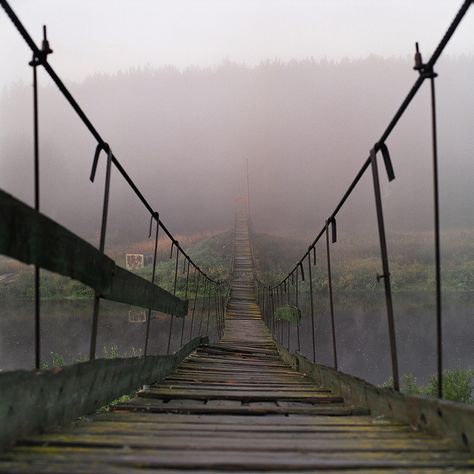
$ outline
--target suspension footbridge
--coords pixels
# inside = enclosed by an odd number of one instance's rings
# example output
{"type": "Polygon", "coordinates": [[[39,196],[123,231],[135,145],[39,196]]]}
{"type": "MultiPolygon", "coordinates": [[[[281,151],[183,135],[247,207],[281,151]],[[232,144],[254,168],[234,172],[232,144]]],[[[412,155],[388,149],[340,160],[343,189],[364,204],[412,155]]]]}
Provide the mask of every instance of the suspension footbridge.
{"type": "MultiPolygon", "coordinates": [[[[465,1],[427,64],[417,55],[418,78],[333,212],[295,267],[277,285],[259,281],[254,257],[249,213],[240,210],[235,219],[233,260],[228,279],[220,281],[201,269],[167,228],[160,217],[46,59],[51,52],[46,36],[39,49],[6,0],[0,3],[33,53],[34,126],[35,202],[33,207],[0,189],[0,254],[34,266],[35,302],[34,370],[0,373],[0,473],[179,472],[329,471],[334,472],[431,472],[474,471],[474,409],[442,399],[442,342],[437,174],[436,105],[434,90],[434,65],[473,2],[465,1]],[[378,164],[380,156],[390,182],[395,176],[390,154],[385,142],[425,80],[430,83],[432,112],[436,270],[438,399],[430,399],[400,394],[395,324],[378,164]],[[380,245],[382,274],[376,277],[384,282],[393,388],[379,388],[339,370],[331,278],[331,244],[337,241],[336,216],[367,171],[371,171],[380,245]],[[102,156],[105,160],[105,178],[99,246],[94,246],[42,213],[39,206],[38,93],[36,77],[38,66],[45,69],[97,143],[90,178],[93,182],[102,156]],[[58,369],[41,370],[41,290],[39,274],[42,268],[74,279],[95,290],[91,320],[89,360],[58,369]],[[149,213],[150,236],[154,236],[153,272],[150,280],[121,267],[105,253],[111,174],[114,168],[149,213]],[[97,335],[103,299],[148,309],[143,356],[107,360],[97,358],[97,335]],[[334,367],[317,364],[316,357],[312,278],[316,244],[325,239],[334,367]],[[294,290],[296,311],[298,307],[298,281],[309,281],[311,312],[301,315],[312,322],[313,361],[290,349],[290,326],[275,318],[277,310],[294,290]],[[174,279],[169,292],[156,284],[155,275],[160,232],[169,240],[174,267],[174,279]],[[149,345],[151,337],[150,318],[152,310],[170,315],[166,355],[152,354],[149,345]],[[96,410],[133,391],[132,399],[113,404],[107,413],[96,410]],[[185,274],[183,299],[177,293],[178,272],[185,274]],[[171,352],[176,326],[179,330],[179,350],[171,352]],[[199,322],[195,313],[198,294],[202,303],[199,322]],[[185,333],[185,318],[191,319],[189,339],[185,333]],[[217,336],[211,341],[207,336],[213,328],[217,336]],[[192,338],[194,326],[199,327],[199,336],[192,338]]],[[[294,328],[300,337],[299,321],[294,328]]]]}

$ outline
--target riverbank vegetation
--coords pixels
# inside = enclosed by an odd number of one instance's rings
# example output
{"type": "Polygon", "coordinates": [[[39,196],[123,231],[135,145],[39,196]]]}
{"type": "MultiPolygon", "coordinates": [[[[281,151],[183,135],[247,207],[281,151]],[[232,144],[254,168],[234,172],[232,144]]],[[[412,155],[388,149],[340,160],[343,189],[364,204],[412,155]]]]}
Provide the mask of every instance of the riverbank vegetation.
{"type": "MultiPolygon", "coordinates": [[[[337,243],[331,245],[333,287],[335,291],[352,292],[365,292],[382,291],[383,285],[378,283],[376,277],[381,271],[378,243],[374,238],[356,238],[341,233],[337,243]]],[[[389,241],[392,291],[433,291],[435,283],[432,237],[429,231],[425,234],[417,232],[394,235],[389,241]]],[[[270,285],[280,281],[306,251],[307,242],[260,233],[255,233],[252,238],[259,279],[270,285]]],[[[443,247],[442,282],[443,291],[470,292],[474,290],[474,231],[466,230],[444,238],[446,243],[443,247]]],[[[191,242],[185,249],[202,270],[216,280],[226,280],[231,266],[233,233],[229,231],[191,242]]],[[[32,299],[34,295],[33,274],[31,267],[2,259],[0,266],[0,297],[32,299]]],[[[44,299],[72,299],[93,298],[93,291],[81,283],[62,276],[41,270],[41,294],[44,299]]],[[[160,242],[155,282],[169,291],[173,291],[175,265],[175,251],[171,259],[169,243],[160,242]]],[[[327,291],[326,253],[323,245],[317,245],[317,264],[313,272],[313,287],[315,291],[327,291]]],[[[131,252],[144,253],[146,262],[145,267],[134,272],[147,279],[151,279],[153,250],[148,243],[145,247],[135,244],[131,246],[131,252]]],[[[185,292],[186,273],[183,258],[178,263],[177,295],[183,297],[185,292]]],[[[111,249],[110,254],[120,266],[125,266],[125,248],[111,249]]],[[[197,282],[191,269],[187,293],[195,293],[197,282]]],[[[204,289],[200,281],[200,293],[204,289]]]]}
{"type": "MultiPolygon", "coordinates": [[[[216,280],[223,280],[227,278],[231,263],[233,234],[229,231],[196,241],[184,247],[186,251],[201,269],[212,278],[216,280]]],[[[34,299],[34,275],[31,267],[3,259],[0,263],[0,274],[5,276],[0,282],[0,298],[27,299],[34,299]]],[[[93,298],[94,294],[93,290],[79,282],[57,274],[41,270],[41,298],[46,299],[84,299],[93,298]]],[[[160,241],[160,245],[155,280],[156,284],[173,293],[176,260],[176,249],[170,259],[170,245],[160,241]]],[[[134,244],[130,251],[139,253],[144,252],[146,263],[144,267],[133,272],[151,281],[153,256],[153,245],[150,252],[149,245],[144,247],[134,244]]],[[[178,261],[178,273],[176,294],[182,298],[185,293],[187,266],[181,255],[178,261]]],[[[125,267],[125,249],[112,249],[109,255],[113,257],[118,265],[125,267]]],[[[188,294],[194,294],[198,283],[191,266],[188,283],[188,294]]],[[[199,284],[199,294],[203,293],[203,282],[201,277],[199,284]]]]}
{"type": "MultiPolygon", "coordinates": [[[[443,371],[443,399],[472,404],[474,404],[474,370],[462,369],[457,368],[443,371]]],[[[430,398],[436,398],[438,390],[438,379],[436,375],[429,377],[428,383],[424,385],[418,383],[416,377],[412,374],[404,374],[401,379],[401,391],[409,395],[415,395],[430,398]]],[[[383,385],[385,387],[393,387],[393,379],[389,378],[383,385]]]]}
{"type": "MultiPolygon", "coordinates": [[[[374,236],[354,236],[340,232],[337,243],[331,245],[332,284],[335,291],[362,292],[383,291],[383,284],[377,282],[377,274],[381,273],[380,251],[378,242],[374,236]]],[[[435,276],[432,232],[416,232],[394,234],[388,241],[392,291],[433,291],[435,287],[435,276]]],[[[474,291],[474,231],[464,230],[445,234],[443,239],[442,266],[442,283],[443,291],[452,291],[469,292],[474,291]]],[[[262,234],[255,234],[253,238],[254,254],[256,261],[260,280],[273,285],[279,283],[307,250],[307,242],[262,234]]],[[[325,238],[316,247],[316,265],[313,269],[313,290],[318,291],[327,291],[327,275],[325,238]]],[[[306,272],[307,260],[304,267],[306,272]]]]}

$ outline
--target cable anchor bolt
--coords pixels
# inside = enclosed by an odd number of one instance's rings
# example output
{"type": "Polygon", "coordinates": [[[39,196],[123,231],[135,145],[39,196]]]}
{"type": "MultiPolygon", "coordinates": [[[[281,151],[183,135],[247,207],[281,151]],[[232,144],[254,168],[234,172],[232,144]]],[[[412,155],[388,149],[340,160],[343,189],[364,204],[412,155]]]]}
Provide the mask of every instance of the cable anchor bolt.
{"type": "Polygon", "coordinates": [[[422,55],[419,49],[419,43],[416,41],[415,46],[416,50],[414,58],[415,64],[413,69],[418,71],[420,75],[426,78],[433,78],[437,77],[437,73],[435,73],[432,66],[427,64],[423,63],[422,55]]]}
{"type": "Polygon", "coordinates": [[[32,59],[29,63],[30,66],[37,66],[42,64],[45,62],[48,55],[53,53],[53,51],[50,47],[49,42],[47,38],[47,29],[46,25],[43,25],[43,37],[41,49],[39,51],[39,55],[34,53],[32,59]]]}

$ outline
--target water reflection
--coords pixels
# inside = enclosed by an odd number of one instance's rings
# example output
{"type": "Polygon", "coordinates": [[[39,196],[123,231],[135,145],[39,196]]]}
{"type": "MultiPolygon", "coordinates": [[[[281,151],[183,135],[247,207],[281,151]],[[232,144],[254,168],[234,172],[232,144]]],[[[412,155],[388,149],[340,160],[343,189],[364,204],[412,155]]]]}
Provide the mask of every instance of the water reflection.
{"type": "MultiPolygon", "coordinates": [[[[335,318],[339,369],[377,384],[383,383],[391,374],[391,366],[384,298],[382,292],[340,294],[335,294],[335,318]]],[[[427,299],[418,293],[407,292],[397,295],[395,311],[400,373],[413,373],[422,384],[436,371],[435,318],[434,306],[423,302],[427,299]]],[[[72,363],[88,355],[92,308],[92,300],[51,300],[42,302],[42,360],[51,361],[51,352],[62,355],[66,363],[72,363]]],[[[451,293],[443,296],[444,355],[446,368],[474,368],[474,293],[451,293]]],[[[28,369],[33,368],[33,303],[29,301],[5,301],[0,321],[0,366],[1,370],[28,369]]],[[[102,300],[98,336],[98,353],[102,358],[104,348],[116,347],[119,355],[138,353],[143,350],[146,323],[129,321],[130,306],[102,300]]],[[[316,293],[315,298],[316,353],[317,362],[333,366],[330,318],[326,293],[316,293]]],[[[169,315],[153,312],[150,333],[150,354],[162,354],[166,352],[170,319],[169,315]]],[[[307,294],[301,293],[300,304],[303,316],[301,324],[301,350],[308,358],[312,358],[311,322],[309,316],[309,302],[307,294]]],[[[197,301],[193,336],[205,333],[207,322],[207,309],[202,315],[202,301],[197,301]]],[[[180,345],[182,318],[174,318],[171,351],[176,350],[180,345]]],[[[189,340],[191,320],[190,314],[185,320],[184,341],[189,340]]],[[[211,311],[210,328],[211,341],[217,338],[215,321],[211,311]]],[[[296,329],[290,330],[290,349],[296,350],[296,329]]]]}
{"type": "MultiPolygon", "coordinates": [[[[66,364],[88,358],[91,326],[93,300],[51,300],[42,302],[41,344],[42,361],[51,362],[51,353],[62,355],[66,364]]],[[[2,302],[2,316],[0,320],[0,370],[31,369],[34,364],[33,301],[10,301],[2,302]]],[[[104,357],[104,351],[116,353],[120,356],[140,354],[143,350],[145,339],[146,323],[136,316],[138,310],[127,305],[108,301],[101,301],[98,334],[97,353],[99,357],[104,357]]],[[[162,354],[166,352],[171,316],[153,311],[150,329],[149,354],[162,354]]],[[[192,337],[205,333],[207,325],[207,308],[202,313],[202,302],[198,299],[196,306],[192,337]],[[201,331],[198,330],[202,319],[201,331]]],[[[177,350],[180,346],[183,319],[175,317],[171,341],[171,351],[177,350]]],[[[184,342],[189,341],[191,326],[191,310],[189,316],[184,319],[184,342]]],[[[212,308],[209,323],[209,332],[211,340],[216,340],[216,325],[212,308]]]]}
{"type": "MultiPolygon", "coordinates": [[[[376,384],[382,384],[391,374],[391,363],[385,304],[383,293],[342,293],[335,295],[335,322],[339,370],[357,376],[376,384]]],[[[413,373],[422,384],[436,372],[436,350],[435,311],[434,304],[427,304],[424,295],[412,292],[397,294],[395,310],[395,319],[400,374],[413,373]]],[[[445,368],[474,368],[474,293],[451,293],[443,296],[443,320],[444,364],[445,368]]],[[[314,299],[315,306],[316,350],[316,361],[333,367],[333,359],[330,316],[327,293],[316,293],[314,299]]],[[[307,293],[300,295],[300,306],[303,316],[300,327],[301,351],[308,359],[312,360],[312,343],[309,298],[307,293]]],[[[295,327],[290,330],[290,348],[293,352],[298,347],[295,327]]],[[[284,341],[287,334],[285,328],[284,341]]]]}

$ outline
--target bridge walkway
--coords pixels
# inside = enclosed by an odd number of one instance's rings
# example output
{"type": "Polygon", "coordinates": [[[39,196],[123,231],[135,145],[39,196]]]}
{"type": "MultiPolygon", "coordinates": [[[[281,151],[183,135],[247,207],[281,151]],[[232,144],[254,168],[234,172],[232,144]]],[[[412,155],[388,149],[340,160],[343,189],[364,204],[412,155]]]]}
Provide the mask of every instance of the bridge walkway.
{"type": "Polygon", "coordinates": [[[113,411],[79,421],[72,426],[22,440],[15,447],[0,457],[0,472],[31,473],[136,473],[145,471],[177,473],[181,471],[206,472],[307,471],[346,472],[443,472],[474,467],[472,455],[455,449],[450,440],[415,432],[406,425],[385,419],[377,419],[321,386],[304,374],[293,370],[280,359],[274,342],[261,317],[255,298],[252,263],[247,224],[241,215],[236,226],[233,277],[226,315],[224,336],[217,344],[202,346],[187,358],[172,375],[138,393],[137,397],[114,407],[113,411]]]}

